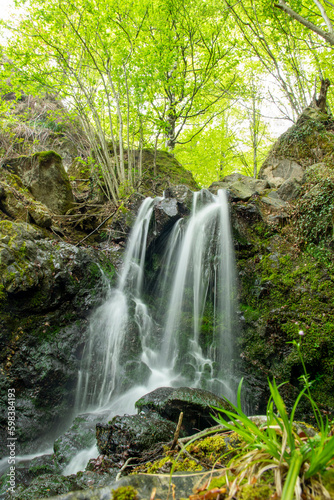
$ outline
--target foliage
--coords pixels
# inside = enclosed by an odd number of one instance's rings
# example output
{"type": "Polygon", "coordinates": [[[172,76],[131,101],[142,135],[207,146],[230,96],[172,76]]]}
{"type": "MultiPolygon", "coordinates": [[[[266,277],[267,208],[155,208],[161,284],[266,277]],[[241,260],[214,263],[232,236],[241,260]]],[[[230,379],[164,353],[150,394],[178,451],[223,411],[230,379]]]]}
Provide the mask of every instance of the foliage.
{"type": "Polygon", "coordinates": [[[29,5],[17,28],[13,22],[12,32],[19,35],[9,41],[2,77],[10,79],[13,89],[24,89],[36,95],[45,92],[56,94],[71,109],[75,109],[90,143],[95,160],[101,170],[106,191],[115,201],[120,194],[117,186],[126,182],[133,186],[142,176],[141,155],[136,160],[134,151],[154,142],[156,147],[160,133],[169,140],[168,146],[173,149],[185,125],[197,117],[201,118],[192,134],[197,134],[216,116],[222,113],[222,107],[217,104],[223,100],[229,101],[227,94],[236,78],[233,70],[237,62],[233,55],[233,45],[226,45],[224,33],[228,25],[227,13],[219,15],[215,1],[200,4],[195,0],[184,0],[145,2],[124,2],[121,6],[118,1],[99,2],[78,0],[74,2],[33,0],[29,5]]]}
{"type": "MultiPolygon", "coordinates": [[[[12,34],[7,46],[2,48],[1,93],[15,93],[18,100],[24,95],[43,96],[53,94],[63,103],[63,110],[72,120],[75,113],[79,119],[91,151],[79,152],[84,161],[90,156],[94,158],[95,177],[110,198],[115,201],[138,184],[143,176],[142,151],[147,147],[175,149],[176,156],[193,171],[199,183],[205,187],[218,178],[237,170],[255,176],[269,142],[264,109],[269,101],[269,118],[274,114],[272,103],[281,115],[294,121],[313,97],[314,78],[326,74],[330,79],[333,72],[327,48],[321,44],[308,27],[294,22],[285,9],[284,4],[312,23],[319,24],[319,1],[310,0],[272,3],[268,0],[236,2],[185,0],[123,1],[113,0],[31,1],[17,0],[17,6],[25,6],[20,18],[3,24],[12,34]]],[[[3,153],[11,153],[10,140],[18,152],[25,147],[28,136],[33,153],[45,137],[68,132],[66,119],[53,116],[24,120],[24,124],[5,123],[8,115],[5,110],[3,153]]],[[[330,32],[331,22],[326,14],[330,8],[327,2],[320,14],[324,23],[321,28],[330,32]]]]}
{"type": "Polygon", "coordinates": [[[233,497],[239,485],[247,479],[250,484],[257,481],[268,471],[273,471],[277,494],[286,500],[299,499],[302,493],[318,490],[324,497],[331,498],[319,479],[319,474],[325,472],[327,468],[333,466],[334,446],[334,439],[327,417],[324,421],[319,409],[312,397],[310,389],[311,385],[300,350],[300,344],[294,341],[293,344],[296,348],[303,367],[303,374],[301,378],[304,386],[295,401],[290,415],[286,412],[286,407],[282,398],[275,380],[269,381],[270,397],[267,405],[266,420],[264,424],[258,425],[244,413],[241,407],[241,394],[242,380],[238,389],[238,402],[233,411],[224,410],[224,414],[231,420],[227,424],[220,415],[216,420],[227,428],[238,434],[242,440],[239,456],[232,458],[227,470],[232,471],[235,478],[230,486],[229,498],[233,497]],[[307,433],[299,429],[294,422],[295,414],[298,405],[304,396],[309,400],[319,429],[319,433],[307,433]]]}
{"type": "Polygon", "coordinates": [[[295,224],[299,237],[301,243],[306,244],[317,244],[332,240],[333,236],[333,221],[334,199],[334,180],[331,178],[324,178],[318,183],[313,185],[309,192],[305,194],[298,204],[295,216],[295,224]]]}

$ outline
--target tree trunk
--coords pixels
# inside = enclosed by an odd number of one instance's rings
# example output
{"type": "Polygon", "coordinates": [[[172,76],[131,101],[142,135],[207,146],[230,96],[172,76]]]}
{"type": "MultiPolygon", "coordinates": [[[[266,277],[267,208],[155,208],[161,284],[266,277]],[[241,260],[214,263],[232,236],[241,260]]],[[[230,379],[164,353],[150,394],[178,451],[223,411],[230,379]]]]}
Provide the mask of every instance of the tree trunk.
{"type": "Polygon", "coordinates": [[[321,86],[318,99],[316,96],[316,91],[313,98],[309,106],[304,109],[302,113],[297,120],[297,124],[303,122],[303,121],[314,117],[314,109],[315,111],[327,114],[328,113],[327,108],[327,101],[326,103],[327,96],[327,92],[330,85],[330,82],[328,78],[324,79],[321,79],[321,86]]]}
{"type": "Polygon", "coordinates": [[[175,147],[176,140],[175,135],[176,124],[177,118],[176,114],[175,109],[174,99],[170,101],[166,119],[167,123],[166,128],[166,147],[171,151],[173,151],[175,147]]]}
{"type": "Polygon", "coordinates": [[[327,92],[330,85],[330,80],[327,78],[321,80],[321,87],[320,91],[319,96],[317,99],[315,94],[312,101],[310,105],[312,107],[314,107],[325,113],[327,112],[327,103],[326,105],[327,92]]]}

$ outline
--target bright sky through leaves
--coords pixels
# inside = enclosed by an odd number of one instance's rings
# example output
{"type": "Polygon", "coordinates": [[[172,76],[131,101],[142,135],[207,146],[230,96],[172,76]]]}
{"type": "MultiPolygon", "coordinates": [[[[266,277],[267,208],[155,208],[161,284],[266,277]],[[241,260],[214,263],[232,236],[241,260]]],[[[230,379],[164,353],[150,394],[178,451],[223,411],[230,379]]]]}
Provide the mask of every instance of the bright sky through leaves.
{"type": "Polygon", "coordinates": [[[0,0],[0,15],[1,19],[8,19],[10,15],[10,11],[14,8],[14,2],[11,0],[0,0]]]}

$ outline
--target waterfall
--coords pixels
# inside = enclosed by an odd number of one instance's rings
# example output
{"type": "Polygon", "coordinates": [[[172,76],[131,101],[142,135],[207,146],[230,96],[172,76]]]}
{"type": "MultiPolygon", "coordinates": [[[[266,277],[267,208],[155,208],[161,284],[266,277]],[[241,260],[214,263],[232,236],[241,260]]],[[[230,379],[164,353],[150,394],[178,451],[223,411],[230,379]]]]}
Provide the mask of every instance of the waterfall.
{"type": "Polygon", "coordinates": [[[127,403],[132,396],[135,400],[146,392],[163,385],[201,387],[233,399],[233,339],[235,332],[235,308],[236,298],[234,268],[234,256],[229,218],[229,210],[226,193],[220,190],[216,196],[203,189],[200,193],[194,193],[191,213],[189,217],[177,221],[169,232],[159,270],[146,270],[148,237],[154,206],[160,203],[161,198],[148,198],[143,202],[130,235],[124,259],[124,265],[116,288],[110,291],[105,303],[95,311],[90,321],[89,340],[85,348],[79,377],[76,407],[80,410],[111,407],[116,396],[119,404],[121,394],[128,392],[127,403]],[[145,276],[150,273],[150,280],[145,276]]]}

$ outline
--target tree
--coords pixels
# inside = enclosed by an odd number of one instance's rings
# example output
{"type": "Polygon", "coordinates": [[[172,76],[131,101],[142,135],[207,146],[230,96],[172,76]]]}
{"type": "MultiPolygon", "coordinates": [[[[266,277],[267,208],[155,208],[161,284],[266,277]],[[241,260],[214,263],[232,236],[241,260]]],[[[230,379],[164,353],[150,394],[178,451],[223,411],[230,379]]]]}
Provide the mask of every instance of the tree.
{"type": "Polygon", "coordinates": [[[10,43],[7,52],[10,59],[8,66],[12,80],[17,80],[17,85],[23,88],[33,84],[35,92],[52,92],[65,101],[70,108],[75,108],[90,141],[94,156],[102,174],[103,180],[103,187],[110,198],[114,200],[118,198],[118,185],[133,181],[131,167],[126,168],[124,156],[124,141],[130,150],[130,131],[141,110],[141,102],[135,98],[141,93],[136,81],[137,91],[131,94],[129,75],[134,53],[134,44],[139,35],[146,12],[138,1],[135,9],[136,17],[131,16],[131,7],[128,3],[120,9],[117,1],[78,0],[74,2],[59,0],[55,2],[36,0],[30,4],[26,15],[17,27],[11,27],[18,36],[10,43]],[[111,142],[112,156],[110,152],[108,138],[111,142]]]}
{"type": "Polygon", "coordinates": [[[310,70],[317,65],[314,51],[310,48],[308,40],[304,40],[294,28],[290,22],[280,16],[278,10],[273,8],[269,0],[248,0],[241,2],[236,2],[232,0],[225,0],[225,4],[233,15],[236,25],[236,30],[230,35],[238,40],[241,55],[247,53],[248,57],[245,63],[246,68],[250,69],[258,74],[260,78],[272,82],[270,87],[276,86],[275,92],[269,88],[268,97],[279,109],[286,118],[295,121],[308,103],[311,97],[313,89],[314,75],[310,70]],[[279,95],[284,96],[281,100],[279,95]]]}
{"type": "Polygon", "coordinates": [[[165,134],[169,149],[174,148],[187,124],[199,117],[204,118],[192,135],[200,133],[223,109],[217,105],[224,99],[229,100],[229,92],[236,79],[234,69],[237,63],[233,57],[233,47],[224,43],[227,16],[219,18],[215,0],[211,0],[203,4],[195,0],[126,1],[120,4],[117,0],[44,0],[33,0],[18,27],[11,26],[16,38],[12,39],[7,50],[8,60],[7,67],[18,87],[25,88],[29,85],[33,92],[52,92],[77,111],[92,147],[92,151],[103,178],[102,186],[111,199],[118,200],[120,185],[134,185],[142,173],[134,161],[131,151],[142,146],[149,138],[144,136],[148,123],[156,131],[154,135],[165,134]]]}
{"type": "MultiPolygon", "coordinates": [[[[223,111],[226,106],[223,101],[229,101],[231,91],[236,81],[236,69],[237,61],[233,52],[233,44],[226,44],[226,31],[229,25],[228,12],[220,13],[215,1],[201,2],[197,0],[156,0],[149,11],[147,47],[153,60],[149,66],[153,71],[154,79],[157,84],[157,92],[152,102],[156,117],[156,123],[165,136],[167,149],[173,150],[176,144],[185,144],[181,137],[183,131],[191,121],[199,124],[193,132],[192,137],[198,134],[223,111]],[[200,124],[196,118],[202,117],[200,124]]],[[[187,143],[191,140],[187,130],[187,143]]]]}
{"type": "MultiPolygon", "coordinates": [[[[237,149],[238,143],[235,131],[232,125],[236,120],[235,116],[231,117],[232,113],[229,109],[221,115],[208,127],[199,135],[188,142],[186,132],[184,139],[187,144],[183,146],[177,145],[175,149],[175,156],[185,168],[191,170],[197,182],[203,187],[209,187],[212,183],[221,179],[225,176],[234,172],[239,166],[237,149]]],[[[189,131],[189,137],[192,137],[192,131],[189,131]]]]}
{"type": "Polygon", "coordinates": [[[242,145],[237,148],[239,158],[243,166],[246,173],[256,179],[258,171],[258,167],[267,152],[270,141],[267,129],[267,125],[263,120],[261,107],[262,103],[262,99],[261,88],[255,84],[255,79],[253,74],[251,74],[248,81],[248,99],[241,102],[239,106],[240,110],[238,114],[243,127],[247,132],[241,135],[239,142],[242,145]]]}
{"type": "Polygon", "coordinates": [[[292,8],[285,0],[279,0],[275,5],[275,7],[283,11],[303,26],[317,34],[333,47],[334,43],[334,28],[328,10],[334,10],[334,4],[328,0],[324,0],[322,4],[320,0],[304,1],[302,5],[300,2],[296,3],[296,9],[292,8]],[[316,7],[316,12],[313,8],[316,7]]]}

